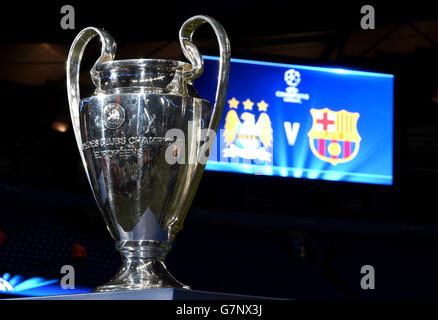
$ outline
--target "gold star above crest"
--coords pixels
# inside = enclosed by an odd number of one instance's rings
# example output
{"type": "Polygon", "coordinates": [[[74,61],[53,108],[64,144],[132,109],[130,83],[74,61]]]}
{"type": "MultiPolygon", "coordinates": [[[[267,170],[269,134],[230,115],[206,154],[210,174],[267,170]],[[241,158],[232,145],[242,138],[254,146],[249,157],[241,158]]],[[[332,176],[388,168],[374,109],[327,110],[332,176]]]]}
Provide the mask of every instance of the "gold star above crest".
{"type": "Polygon", "coordinates": [[[239,101],[234,98],[236,97],[231,98],[233,99],[228,100],[228,102],[230,106],[231,109],[237,109],[238,107],[239,101]]]}
{"type": "Polygon", "coordinates": [[[265,111],[266,113],[268,105],[263,99],[262,102],[261,100],[258,104],[257,102],[258,110],[261,111],[265,111]]]}
{"type": "Polygon", "coordinates": [[[243,102],[244,108],[244,110],[252,110],[253,105],[255,104],[248,98],[247,100],[243,102]]]}

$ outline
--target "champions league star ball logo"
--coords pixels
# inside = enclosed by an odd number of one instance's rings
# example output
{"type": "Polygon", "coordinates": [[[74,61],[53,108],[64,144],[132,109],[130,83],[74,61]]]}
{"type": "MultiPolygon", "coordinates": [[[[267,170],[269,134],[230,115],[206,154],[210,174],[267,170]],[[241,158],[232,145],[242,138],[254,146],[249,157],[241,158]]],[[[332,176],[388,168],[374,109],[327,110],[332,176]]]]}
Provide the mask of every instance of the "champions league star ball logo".
{"type": "Polygon", "coordinates": [[[300,93],[297,87],[300,83],[302,79],[300,72],[294,69],[290,69],[285,72],[284,76],[284,80],[288,86],[284,91],[276,91],[275,96],[282,98],[284,102],[295,103],[302,103],[302,100],[309,100],[310,96],[306,93],[300,93]]]}

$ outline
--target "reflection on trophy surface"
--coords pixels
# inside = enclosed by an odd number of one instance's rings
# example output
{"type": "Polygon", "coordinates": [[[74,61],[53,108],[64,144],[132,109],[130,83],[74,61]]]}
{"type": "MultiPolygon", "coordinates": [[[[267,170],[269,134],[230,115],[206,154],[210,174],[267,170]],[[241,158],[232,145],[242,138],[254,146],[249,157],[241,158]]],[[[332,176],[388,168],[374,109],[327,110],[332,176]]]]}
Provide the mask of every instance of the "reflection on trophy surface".
{"type": "Polygon", "coordinates": [[[182,49],[191,64],[169,60],[138,59],[134,60],[113,60],[116,48],[115,42],[105,30],[90,27],[81,31],[72,44],[67,64],[67,86],[72,120],[81,157],[96,201],[112,236],[124,260],[121,270],[111,281],[95,290],[100,291],[127,290],[170,287],[189,288],[176,280],[167,270],[163,260],[170,249],[173,240],[182,225],[202,175],[208,153],[208,146],[212,143],[222,115],[229,73],[230,45],[224,29],[218,22],[208,16],[195,16],[186,21],[181,28],[179,35],[182,49]],[[192,42],[192,36],[197,27],[206,22],[213,27],[219,42],[220,62],[215,104],[213,109],[209,102],[199,97],[192,85],[193,80],[200,76],[203,70],[203,59],[192,42]],[[99,36],[102,46],[102,54],[90,72],[96,88],[95,95],[81,99],[79,92],[79,67],[83,52],[88,42],[95,36],[99,36]]]}

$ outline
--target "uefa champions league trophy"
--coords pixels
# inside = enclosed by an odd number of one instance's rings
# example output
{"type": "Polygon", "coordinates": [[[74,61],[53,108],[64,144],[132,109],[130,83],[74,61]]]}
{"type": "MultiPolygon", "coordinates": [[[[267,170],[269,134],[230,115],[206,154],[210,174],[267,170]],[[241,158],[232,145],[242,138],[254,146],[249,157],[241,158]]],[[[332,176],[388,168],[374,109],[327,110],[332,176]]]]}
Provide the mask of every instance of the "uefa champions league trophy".
{"type": "Polygon", "coordinates": [[[197,160],[208,154],[207,143],[214,141],[223,111],[229,74],[230,46],[225,30],[216,20],[207,16],[194,16],[185,22],[179,31],[179,39],[184,55],[191,63],[168,60],[153,59],[113,60],[116,49],[115,41],[105,30],[92,27],[85,28],[76,37],[70,49],[67,64],[67,87],[72,123],[81,158],[96,201],[111,235],[115,239],[117,248],[123,257],[123,266],[116,276],[106,284],[95,289],[96,292],[156,288],[189,288],[178,281],[168,272],[163,260],[170,249],[172,242],[182,225],[203,173],[206,161],[197,160]],[[192,40],[193,32],[206,21],[214,30],[219,43],[220,61],[214,109],[207,100],[200,98],[193,87],[193,81],[203,73],[203,59],[192,40]],[[96,90],[93,96],[81,99],[79,89],[80,62],[86,45],[95,36],[99,37],[101,44],[101,54],[90,72],[96,90]]]}

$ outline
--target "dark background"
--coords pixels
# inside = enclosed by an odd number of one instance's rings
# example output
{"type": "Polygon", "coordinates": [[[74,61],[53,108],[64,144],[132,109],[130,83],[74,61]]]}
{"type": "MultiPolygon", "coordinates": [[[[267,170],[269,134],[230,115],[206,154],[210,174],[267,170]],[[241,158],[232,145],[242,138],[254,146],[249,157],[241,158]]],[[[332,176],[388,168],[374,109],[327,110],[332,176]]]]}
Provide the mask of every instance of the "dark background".
{"type": "MultiPolygon", "coordinates": [[[[177,33],[184,20],[196,14],[208,14],[222,23],[230,38],[233,57],[349,68],[395,73],[394,134],[394,186],[381,186],[209,172],[205,173],[183,230],[178,236],[167,259],[170,270],[176,278],[195,289],[274,297],[305,299],[429,299],[438,297],[436,271],[438,264],[436,249],[438,233],[436,204],[438,169],[438,54],[438,16],[432,4],[415,2],[405,6],[398,3],[340,2],[319,3],[315,2],[227,0],[153,4],[143,1],[105,4],[86,1],[69,2],[75,9],[75,30],[63,30],[60,26],[62,2],[45,4],[39,2],[10,4],[2,12],[0,23],[2,34],[0,60],[1,113],[0,142],[0,272],[57,279],[62,264],[75,265],[77,285],[94,287],[110,279],[120,266],[120,259],[94,202],[80,160],[69,118],[65,82],[65,62],[70,44],[81,29],[90,25],[107,29],[118,42],[118,58],[162,58],[183,59],[177,41],[177,33]],[[376,15],[376,30],[360,30],[361,5],[374,4],[376,15]],[[362,290],[360,285],[362,265],[372,265],[376,271],[376,290],[362,290]],[[87,254],[82,260],[71,256],[74,244],[83,245],[87,254]]],[[[83,73],[83,96],[93,91],[88,72],[98,55],[98,43],[92,43],[84,56],[83,73]]],[[[195,34],[201,53],[217,54],[213,33],[203,25],[195,34]]]]}

